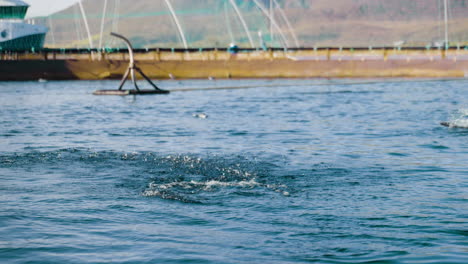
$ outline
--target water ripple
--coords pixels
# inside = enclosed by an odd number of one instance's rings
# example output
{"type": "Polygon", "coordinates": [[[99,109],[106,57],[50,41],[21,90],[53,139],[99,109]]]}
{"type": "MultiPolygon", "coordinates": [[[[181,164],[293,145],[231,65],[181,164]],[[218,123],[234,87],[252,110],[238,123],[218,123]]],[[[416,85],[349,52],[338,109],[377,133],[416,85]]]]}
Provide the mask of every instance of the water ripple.
{"type": "Polygon", "coordinates": [[[109,89],[119,84],[113,81],[93,82],[1,83],[0,113],[0,263],[352,263],[467,263],[467,165],[468,145],[466,128],[442,127],[439,122],[466,122],[468,91],[464,80],[436,81],[363,82],[352,80],[284,80],[168,81],[160,83],[161,87],[179,89],[206,87],[216,89],[178,92],[162,97],[98,97],[91,95],[94,89],[109,89]],[[257,87],[251,90],[239,89],[223,90],[219,87],[257,87]]]}

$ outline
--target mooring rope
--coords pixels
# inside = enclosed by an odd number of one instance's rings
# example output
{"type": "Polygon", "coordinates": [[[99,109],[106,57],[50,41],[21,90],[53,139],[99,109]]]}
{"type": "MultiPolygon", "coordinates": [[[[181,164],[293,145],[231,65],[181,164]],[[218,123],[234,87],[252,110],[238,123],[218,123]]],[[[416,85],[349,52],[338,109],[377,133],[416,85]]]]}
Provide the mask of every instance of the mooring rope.
{"type": "Polygon", "coordinates": [[[228,86],[206,87],[180,88],[173,88],[175,89],[165,88],[172,92],[184,92],[199,91],[222,90],[226,90],[249,89],[261,88],[284,87],[301,87],[324,86],[343,86],[362,85],[381,84],[382,82],[389,83],[407,83],[430,82],[434,82],[455,81],[453,80],[462,81],[468,81],[468,79],[456,78],[446,78],[442,79],[428,79],[406,80],[394,80],[390,81],[386,80],[361,81],[351,82],[337,82],[315,83],[293,84],[259,84],[255,85],[235,86],[228,86]]]}

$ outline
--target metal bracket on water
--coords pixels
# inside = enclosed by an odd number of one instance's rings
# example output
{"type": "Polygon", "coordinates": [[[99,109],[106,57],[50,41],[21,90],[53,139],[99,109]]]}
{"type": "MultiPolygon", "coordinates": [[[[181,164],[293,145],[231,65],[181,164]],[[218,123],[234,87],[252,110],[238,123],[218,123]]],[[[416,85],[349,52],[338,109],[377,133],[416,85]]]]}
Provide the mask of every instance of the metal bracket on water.
{"type": "Polygon", "coordinates": [[[112,36],[122,39],[126,44],[129,52],[130,62],[128,67],[120,83],[118,90],[99,90],[92,93],[95,95],[118,95],[141,94],[167,94],[171,92],[166,90],[161,89],[154,84],[135,63],[133,48],[130,41],[122,35],[112,32],[111,33],[112,36]],[[155,89],[153,90],[141,90],[138,86],[136,80],[136,71],[155,89]],[[128,78],[130,74],[135,90],[122,90],[124,85],[128,78]]]}

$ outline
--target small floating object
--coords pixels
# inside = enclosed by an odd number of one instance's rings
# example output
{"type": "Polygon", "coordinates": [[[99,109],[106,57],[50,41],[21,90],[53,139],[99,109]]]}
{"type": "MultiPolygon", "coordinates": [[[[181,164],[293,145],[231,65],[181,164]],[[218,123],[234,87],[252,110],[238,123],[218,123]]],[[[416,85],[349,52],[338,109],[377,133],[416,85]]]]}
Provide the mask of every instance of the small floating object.
{"type": "Polygon", "coordinates": [[[193,114],[193,117],[201,119],[205,119],[208,118],[208,115],[207,115],[203,113],[196,113],[198,114],[193,114]]]}
{"type": "Polygon", "coordinates": [[[94,92],[93,91],[93,95],[115,95],[119,96],[136,95],[142,95],[161,94],[166,94],[170,93],[169,91],[161,90],[139,89],[141,90],[98,90],[94,92]]]}
{"type": "Polygon", "coordinates": [[[468,126],[463,126],[456,123],[448,122],[441,122],[440,124],[443,126],[451,128],[468,128],[468,126]]]}
{"type": "Polygon", "coordinates": [[[440,124],[443,126],[448,127],[450,127],[450,122],[441,122],[440,124]]]}
{"type": "Polygon", "coordinates": [[[129,52],[130,58],[130,63],[126,72],[123,77],[119,86],[118,90],[98,90],[93,93],[95,95],[118,95],[122,96],[131,95],[138,95],[161,94],[167,94],[171,92],[166,90],[161,89],[154,84],[144,73],[136,64],[134,59],[133,48],[129,40],[123,36],[112,32],[111,35],[118,38],[122,39],[126,44],[129,52]],[[139,73],[154,89],[148,90],[141,90],[138,86],[136,80],[136,75],[135,71],[139,73]],[[130,75],[135,88],[134,90],[123,90],[122,88],[130,75]]]}
{"type": "Polygon", "coordinates": [[[42,78],[38,79],[39,84],[40,83],[44,83],[48,81],[47,80],[42,78]]]}

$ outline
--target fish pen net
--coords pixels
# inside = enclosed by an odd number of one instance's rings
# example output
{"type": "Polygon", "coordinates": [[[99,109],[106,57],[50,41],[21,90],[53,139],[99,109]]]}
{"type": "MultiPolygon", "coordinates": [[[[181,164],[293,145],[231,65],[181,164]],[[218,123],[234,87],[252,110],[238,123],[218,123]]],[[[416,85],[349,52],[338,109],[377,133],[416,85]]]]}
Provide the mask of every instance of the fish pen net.
{"type": "Polygon", "coordinates": [[[83,0],[64,10],[36,20],[50,28],[46,41],[46,48],[95,48],[108,49],[123,48],[124,44],[110,36],[109,32],[116,32],[129,38],[136,48],[225,48],[231,45],[235,45],[241,48],[255,48],[346,47],[440,47],[447,45],[465,47],[468,43],[468,0],[333,0],[151,0],[83,0]]]}

